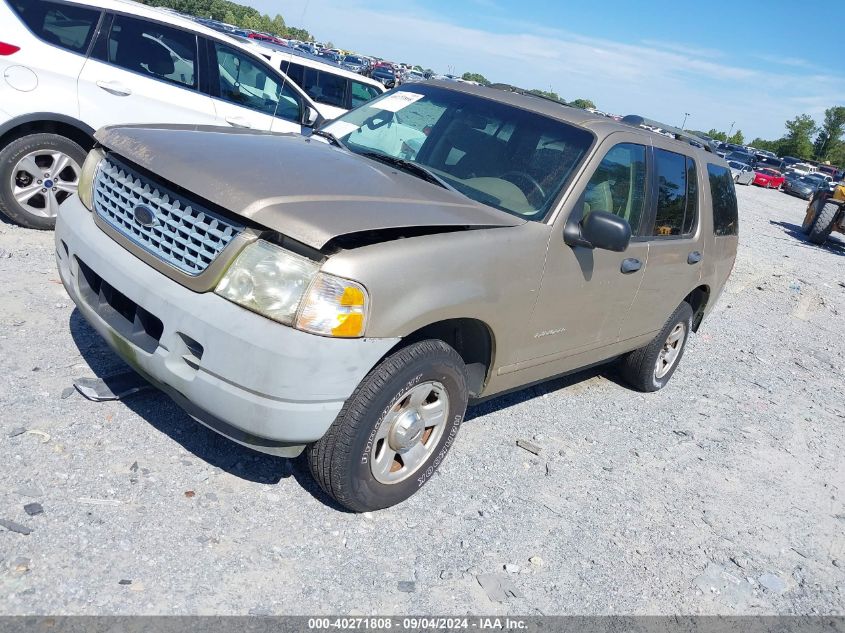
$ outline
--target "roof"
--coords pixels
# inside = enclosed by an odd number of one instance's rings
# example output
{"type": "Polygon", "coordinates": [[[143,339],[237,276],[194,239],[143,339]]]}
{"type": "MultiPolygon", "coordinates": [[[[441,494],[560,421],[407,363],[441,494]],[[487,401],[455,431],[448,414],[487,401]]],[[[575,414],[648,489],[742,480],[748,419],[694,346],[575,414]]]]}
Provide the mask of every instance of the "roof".
{"type": "Polygon", "coordinates": [[[641,134],[644,138],[659,139],[670,144],[677,144],[688,152],[706,152],[706,161],[711,162],[723,162],[716,154],[690,144],[686,141],[668,137],[628,123],[620,122],[602,115],[598,115],[552,99],[521,90],[515,92],[512,86],[496,87],[488,87],[466,83],[441,80],[427,80],[425,84],[438,86],[449,90],[471,94],[497,101],[568,123],[590,129],[596,133],[605,136],[615,131],[634,132],[641,134]]]}

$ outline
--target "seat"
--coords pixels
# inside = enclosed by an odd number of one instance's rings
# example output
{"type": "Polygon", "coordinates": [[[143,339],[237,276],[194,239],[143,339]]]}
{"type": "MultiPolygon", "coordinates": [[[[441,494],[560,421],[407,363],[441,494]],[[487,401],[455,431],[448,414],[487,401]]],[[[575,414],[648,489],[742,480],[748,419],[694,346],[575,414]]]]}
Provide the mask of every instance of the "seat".
{"type": "Polygon", "coordinates": [[[114,61],[118,65],[128,70],[163,77],[173,74],[175,70],[175,65],[172,57],[165,47],[160,44],[154,39],[137,32],[123,32],[118,45],[114,61]]]}
{"type": "Polygon", "coordinates": [[[593,210],[604,211],[612,213],[614,212],[612,195],[609,181],[605,180],[594,184],[592,182],[588,185],[585,196],[584,216],[593,210]]]}

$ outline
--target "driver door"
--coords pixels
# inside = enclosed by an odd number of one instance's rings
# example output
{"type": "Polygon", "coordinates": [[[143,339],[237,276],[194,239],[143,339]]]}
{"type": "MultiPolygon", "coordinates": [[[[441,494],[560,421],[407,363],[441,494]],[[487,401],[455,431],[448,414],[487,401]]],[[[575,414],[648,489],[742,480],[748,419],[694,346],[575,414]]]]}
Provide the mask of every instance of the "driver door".
{"type": "Polygon", "coordinates": [[[601,349],[617,343],[620,328],[639,290],[649,253],[649,244],[640,236],[641,224],[647,208],[648,178],[651,150],[638,136],[619,133],[608,137],[589,165],[580,187],[575,190],[556,221],[550,242],[545,270],[522,358],[532,364],[557,363],[549,374],[564,371],[587,362],[595,362],[603,358],[601,349]],[[563,229],[568,219],[578,221],[593,211],[606,211],[624,217],[632,227],[632,239],[625,253],[568,245],[564,242],[563,229]]]}
{"type": "Polygon", "coordinates": [[[246,52],[212,40],[209,44],[210,89],[219,125],[267,131],[302,133],[302,102],[297,93],[288,85],[285,77],[246,52]]]}

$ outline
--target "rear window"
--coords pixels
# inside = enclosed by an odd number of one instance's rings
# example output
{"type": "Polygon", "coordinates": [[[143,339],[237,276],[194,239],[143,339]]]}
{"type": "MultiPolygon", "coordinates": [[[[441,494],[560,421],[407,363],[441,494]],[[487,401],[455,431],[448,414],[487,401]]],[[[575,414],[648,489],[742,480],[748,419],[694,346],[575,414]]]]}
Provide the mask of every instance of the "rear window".
{"type": "Polygon", "coordinates": [[[694,161],[684,155],[659,149],[654,149],[658,182],[658,191],[657,208],[653,235],[660,237],[682,236],[692,233],[696,223],[698,210],[697,206],[698,190],[696,173],[694,161]]]}
{"type": "Polygon", "coordinates": [[[46,42],[76,53],[83,53],[87,51],[101,14],[99,10],[81,6],[43,0],[10,0],[11,7],[34,34],[46,42]]]}
{"type": "Polygon", "coordinates": [[[733,180],[730,171],[724,167],[712,164],[707,165],[713,209],[714,232],[715,236],[737,235],[738,231],[738,209],[733,180]]]}

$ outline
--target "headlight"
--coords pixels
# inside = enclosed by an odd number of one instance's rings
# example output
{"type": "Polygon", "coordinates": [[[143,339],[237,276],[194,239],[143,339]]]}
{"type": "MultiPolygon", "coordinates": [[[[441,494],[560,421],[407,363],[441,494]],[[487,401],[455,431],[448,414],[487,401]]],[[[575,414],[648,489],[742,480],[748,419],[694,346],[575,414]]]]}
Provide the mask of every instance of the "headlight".
{"type": "Polygon", "coordinates": [[[96,148],[89,152],[83,165],[78,182],[78,195],[84,206],[90,210],[93,210],[93,193],[94,181],[97,170],[105,154],[102,149],[96,148]]]}
{"type": "Polygon", "coordinates": [[[318,335],[337,337],[358,337],[363,335],[366,323],[367,305],[367,292],[360,284],[318,271],[318,263],[263,240],[258,240],[245,248],[234,261],[216,287],[215,292],[233,302],[281,323],[318,335]]]}
{"type": "Polygon", "coordinates": [[[320,266],[313,261],[260,239],[246,247],[233,262],[215,289],[216,293],[248,309],[285,324],[292,325],[301,300],[320,266]]]}
{"type": "Polygon", "coordinates": [[[312,284],[299,312],[296,322],[296,328],[318,335],[338,337],[361,337],[365,332],[368,299],[366,291],[361,284],[320,272],[312,284]]]}

